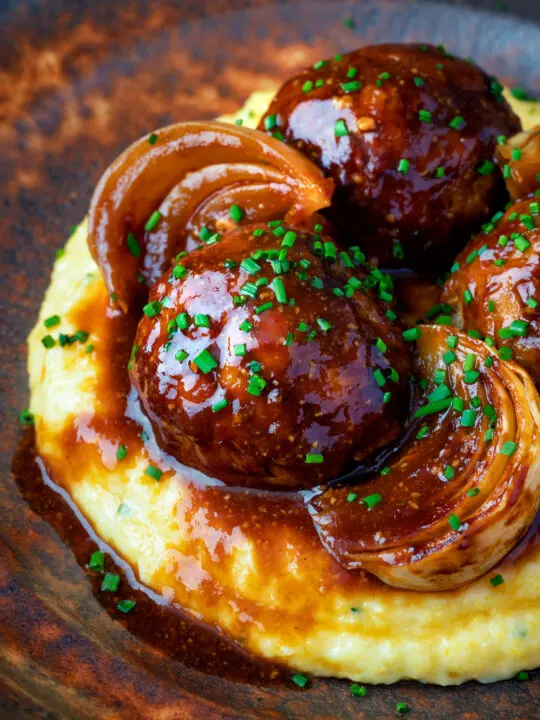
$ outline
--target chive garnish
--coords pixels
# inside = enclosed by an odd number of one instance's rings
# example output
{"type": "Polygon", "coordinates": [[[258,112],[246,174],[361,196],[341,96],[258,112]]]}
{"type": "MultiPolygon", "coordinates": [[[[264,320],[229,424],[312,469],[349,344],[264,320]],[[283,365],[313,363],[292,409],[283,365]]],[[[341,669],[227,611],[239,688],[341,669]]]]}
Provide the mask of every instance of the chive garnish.
{"type": "Polygon", "coordinates": [[[455,531],[459,530],[461,526],[461,522],[459,518],[456,514],[451,514],[448,519],[451,528],[455,531]]]}
{"type": "Polygon", "coordinates": [[[143,307],[143,313],[149,318],[157,316],[161,311],[162,307],[162,303],[159,301],[152,301],[143,307]]]}
{"type": "Polygon", "coordinates": [[[129,613],[136,605],[136,601],[128,599],[120,601],[116,606],[119,611],[125,614],[129,613]]]}
{"type": "Polygon", "coordinates": [[[334,133],[336,138],[347,136],[349,135],[349,131],[345,121],[342,118],[336,121],[334,128],[334,133]]]}
{"type": "Polygon", "coordinates": [[[302,688],[303,688],[308,684],[309,680],[309,678],[299,673],[296,673],[292,675],[291,679],[293,683],[302,688]]]}
{"type": "Polygon", "coordinates": [[[224,409],[228,406],[228,402],[227,399],[223,398],[216,403],[212,406],[212,412],[216,413],[224,409]]]}
{"type": "Polygon", "coordinates": [[[149,232],[155,229],[160,221],[162,217],[161,211],[155,210],[151,215],[145,225],[145,231],[149,232]]]}
{"type": "Polygon", "coordinates": [[[146,475],[157,481],[159,481],[163,475],[163,471],[156,467],[152,465],[150,465],[145,469],[144,474],[146,475]]]}
{"type": "Polygon", "coordinates": [[[138,258],[140,255],[142,250],[141,246],[132,232],[129,232],[127,236],[126,242],[128,249],[133,256],[133,257],[138,258]]]}
{"type": "Polygon", "coordinates": [[[57,315],[52,315],[44,320],[44,326],[48,329],[54,327],[59,324],[61,320],[59,316],[57,315]]]}
{"type": "Polygon", "coordinates": [[[422,335],[422,329],[419,327],[415,327],[406,330],[402,332],[403,339],[407,342],[413,342],[419,339],[422,335]]]}
{"type": "Polygon", "coordinates": [[[103,552],[99,551],[96,551],[91,554],[90,560],[88,564],[88,568],[94,571],[101,572],[104,568],[104,564],[105,556],[103,552]]]}
{"type": "Polygon", "coordinates": [[[120,577],[118,574],[110,573],[106,573],[103,579],[101,587],[102,591],[116,592],[118,588],[120,581],[120,577]]]}
{"type": "Polygon", "coordinates": [[[503,577],[499,574],[489,579],[490,584],[494,587],[496,587],[504,583],[504,581],[503,577]]]}
{"type": "Polygon", "coordinates": [[[305,456],[305,463],[308,464],[320,464],[324,462],[324,456],[321,454],[311,453],[307,453],[305,456]]]}
{"type": "Polygon", "coordinates": [[[118,461],[121,461],[127,456],[128,452],[127,448],[124,444],[120,444],[117,449],[116,452],[116,457],[118,461]]]}
{"type": "Polygon", "coordinates": [[[380,501],[381,503],[382,497],[380,493],[374,493],[367,496],[362,499],[362,503],[370,509],[376,506],[380,501]]]}

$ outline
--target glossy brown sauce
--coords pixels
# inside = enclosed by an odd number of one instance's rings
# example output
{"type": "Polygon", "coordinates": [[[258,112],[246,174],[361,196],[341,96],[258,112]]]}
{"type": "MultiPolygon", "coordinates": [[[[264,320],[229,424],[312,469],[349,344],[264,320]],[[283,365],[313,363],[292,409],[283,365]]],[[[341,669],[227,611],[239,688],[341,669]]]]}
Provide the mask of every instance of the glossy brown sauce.
{"type": "Polygon", "coordinates": [[[246,682],[252,684],[283,683],[290,680],[291,671],[279,665],[250,656],[241,647],[216,630],[199,622],[187,613],[169,605],[158,604],[146,589],[135,580],[132,573],[127,573],[123,562],[116,563],[110,550],[105,558],[105,571],[119,574],[122,580],[116,593],[100,591],[103,574],[88,569],[87,565],[92,552],[105,545],[86,529],[71,505],[58,493],[58,489],[43,473],[37,460],[33,431],[29,430],[22,437],[12,462],[12,471],[21,492],[31,509],[52,525],[58,535],[71,549],[79,565],[84,568],[93,593],[105,610],[133,634],[159,651],[189,667],[230,680],[246,682]],[[137,601],[134,610],[124,615],[115,608],[121,599],[131,599],[137,601]]]}

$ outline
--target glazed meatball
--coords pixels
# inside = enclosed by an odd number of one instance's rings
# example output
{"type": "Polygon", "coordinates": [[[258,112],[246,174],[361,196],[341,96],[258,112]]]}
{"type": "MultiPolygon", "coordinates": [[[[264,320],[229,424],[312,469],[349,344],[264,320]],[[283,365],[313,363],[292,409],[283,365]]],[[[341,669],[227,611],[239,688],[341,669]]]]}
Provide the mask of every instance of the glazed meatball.
{"type": "Polygon", "coordinates": [[[500,170],[494,163],[496,139],[520,131],[520,122],[502,96],[502,86],[472,63],[452,57],[442,49],[420,45],[383,45],[363,48],[327,61],[322,61],[285,82],[258,126],[306,152],[337,184],[331,211],[332,220],[340,229],[342,242],[359,243],[370,259],[384,266],[402,265],[422,270],[440,268],[457,253],[471,233],[504,202],[505,190],[500,170]]]}
{"type": "Polygon", "coordinates": [[[391,279],[374,268],[368,275],[359,268],[365,258],[357,248],[343,253],[329,237],[287,227],[279,222],[241,227],[225,234],[220,241],[181,258],[153,287],[137,330],[131,376],[162,447],[177,458],[230,484],[261,487],[307,488],[340,475],[375,449],[396,438],[408,406],[408,379],[411,357],[391,308],[391,279]]]}
{"type": "Polygon", "coordinates": [[[540,199],[532,195],[512,205],[500,220],[495,217],[475,239],[470,242],[454,263],[451,275],[443,290],[442,300],[455,308],[459,325],[469,331],[475,331],[492,340],[499,349],[500,356],[504,359],[512,358],[528,370],[535,383],[540,386],[540,199]]]}

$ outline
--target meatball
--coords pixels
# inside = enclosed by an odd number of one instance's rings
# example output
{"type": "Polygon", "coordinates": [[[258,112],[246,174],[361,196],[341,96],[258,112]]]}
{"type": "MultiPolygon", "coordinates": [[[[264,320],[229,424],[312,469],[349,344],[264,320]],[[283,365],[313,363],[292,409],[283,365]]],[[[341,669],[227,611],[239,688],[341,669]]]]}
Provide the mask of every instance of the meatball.
{"type": "Polygon", "coordinates": [[[344,242],[359,243],[370,259],[384,266],[403,265],[419,270],[442,268],[463,245],[464,241],[506,198],[500,170],[493,162],[497,138],[520,131],[520,122],[502,96],[502,86],[472,63],[452,57],[442,49],[421,45],[383,45],[363,48],[327,61],[322,61],[285,82],[258,126],[306,152],[337,184],[330,216],[340,231],[344,242]]]}
{"type": "Polygon", "coordinates": [[[443,289],[442,300],[448,303],[456,310],[458,322],[465,330],[478,332],[483,336],[489,337],[499,349],[499,355],[504,359],[514,359],[527,369],[536,384],[540,386],[540,199],[532,195],[512,205],[498,222],[497,217],[474,239],[469,243],[453,265],[451,275],[443,289]]]}
{"type": "Polygon", "coordinates": [[[369,275],[359,269],[365,258],[359,250],[340,251],[330,237],[288,227],[279,222],[243,226],[226,233],[220,241],[184,256],[154,284],[137,331],[130,374],[161,446],[184,463],[211,474],[229,484],[259,487],[306,488],[340,475],[372,451],[397,437],[408,408],[408,376],[412,358],[391,309],[391,279],[375,268],[369,275]]]}

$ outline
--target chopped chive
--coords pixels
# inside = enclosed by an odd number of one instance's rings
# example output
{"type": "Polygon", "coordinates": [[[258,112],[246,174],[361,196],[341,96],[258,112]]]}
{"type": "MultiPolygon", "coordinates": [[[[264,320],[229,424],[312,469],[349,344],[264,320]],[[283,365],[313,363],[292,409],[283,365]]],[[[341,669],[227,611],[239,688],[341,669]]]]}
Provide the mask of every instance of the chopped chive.
{"type": "Polygon", "coordinates": [[[506,441],[503,445],[500,451],[500,455],[501,454],[509,457],[513,455],[517,447],[517,443],[510,441],[506,441]]]}
{"type": "Polygon", "coordinates": [[[309,680],[309,678],[299,673],[294,673],[291,678],[292,682],[301,688],[303,688],[308,684],[309,680]]]}
{"type": "Polygon", "coordinates": [[[503,347],[499,348],[498,351],[498,355],[499,359],[506,361],[508,361],[512,359],[512,357],[513,353],[511,348],[503,346],[503,347]]]}
{"type": "Polygon", "coordinates": [[[247,333],[251,331],[253,328],[253,324],[247,320],[244,320],[239,326],[241,330],[247,333]]]}
{"type": "Polygon", "coordinates": [[[209,316],[205,314],[196,314],[193,316],[193,320],[196,327],[204,327],[209,328],[211,323],[209,316]]]}
{"type": "Polygon", "coordinates": [[[50,349],[56,345],[56,340],[49,334],[40,339],[43,345],[46,349],[50,349]]]}
{"type": "Polygon", "coordinates": [[[401,158],[398,164],[397,171],[403,174],[408,174],[408,172],[410,168],[410,163],[407,159],[401,158]]]}
{"type": "Polygon", "coordinates": [[[128,599],[124,599],[119,602],[116,606],[119,611],[125,614],[129,613],[136,605],[136,601],[128,599]]]}
{"type": "Polygon", "coordinates": [[[156,142],[158,138],[158,135],[154,133],[153,133],[149,136],[148,141],[150,145],[154,145],[156,142]]]}
{"type": "Polygon", "coordinates": [[[403,339],[407,342],[412,342],[418,340],[422,335],[422,329],[419,327],[415,327],[406,330],[402,332],[403,339]]]}
{"type": "Polygon", "coordinates": [[[362,499],[362,503],[370,509],[376,506],[380,501],[381,503],[382,497],[380,493],[374,493],[367,496],[362,499]]]}
{"type": "Polygon", "coordinates": [[[421,417],[440,412],[449,408],[452,403],[451,398],[443,398],[435,401],[419,408],[415,411],[414,417],[421,417]]]}
{"type": "Polygon", "coordinates": [[[118,461],[122,461],[127,456],[128,452],[127,448],[124,444],[120,444],[117,449],[116,452],[116,457],[118,461]]]}
{"type": "Polygon", "coordinates": [[[445,168],[442,166],[440,166],[436,168],[435,173],[435,177],[439,179],[444,177],[445,175],[445,168]]]}
{"type": "Polygon", "coordinates": [[[212,406],[212,412],[216,413],[224,409],[228,406],[228,402],[227,399],[223,398],[216,403],[212,406]]]}
{"type": "Polygon", "coordinates": [[[25,409],[20,412],[19,416],[19,420],[22,425],[29,427],[34,425],[35,418],[33,414],[27,409],[25,409]]]}
{"type": "Polygon", "coordinates": [[[531,297],[527,299],[526,303],[530,308],[535,309],[538,307],[539,303],[535,298],[531,297]]]}
{"type": "Polygon", "coordinates": [[[383,387],[386,383],[386,379],[383,374],[381,370],[377,368],[377,369],[374,370],[373,374],[376,382],[379,387],[383,387]]]}
{"type": "Polygon", "coordinates": [[[455,531],[459,530],[461,526],[461,522],[459,518],[456,514],[451,514],[448,519],[451,528],[455,531]]]}
{"type": "Polygon", "coordinates": [[[529,673],[526,671],[521,671],[517,673],[516,678],[517,680],[522,681],[527,681],[529,678],[529,673]]]}
{"type": "Polygon", "coordinates": [[[233,203],[229,209],[229,216],[235,223],[239,223],[245,216],[245,211],[238,205],[233,203]]]}
{"type": "Polygon", "coordinates": [[[131,254],[137,259],[140,255],[142,250],[141,246],[132,232],[128,232],[126,243],[131,254]]]}
{"type": "Polygon", "coordinates": [[[464,371],[466,372],[471,370],[474,368],[476,357],[474,353],[468,353],[466,356],[463,366],[464,371]]]}
{"type": "Polygon", "coordinates": [[[326,320],[322,318],[317,318],[317,323],[323,332],[327,332],[332,328],[332,324],[326,320]]]}
{"type": "Polygon", "coordinates": [[[336,121],[334,128],[334,133],[336,138],[347,136],[349,135],[349,131],[345,121],[342,118],[336,121]]]}
{"type": "Polygon", "coordinates": [[[163,471],[156,467],[152,465],[150,465],[145,469],[144,474],[146,475],[157,481],[159,481],[163,475],[163,471]]]}
{"type": "Polygon", "coordinates": [[[309,80],[306,80],[302,86],[302,92],[307,93],[311,92],[312,88],[313,90],[314,85],[313,81],[309,80]]]}
{"type": "Polygon", "coordinates": [[[418,77],[414,77],[414,83],[416,86],[417,87],[423,87],[425,84],[424,80],[422,78],[418,77]]]}
{"type": "Polygon", "coordinates": [[[454,478],[455,476],[455,471],[453,467],[449,465],[446,465],[446,466],[443,473],[446,478],[450,480],[454,478]]]}
{"type": "Polygon", "coordinates": [[[155,210],[151,215],[144,227],[145,231],[149,232],[155,229],[162,217],[161,211],[155,210]]]}
{"type": "Polygon", "coordinates": [[[461,427],[473,427],[475,423],[477,414],[475,409],[468,409],[463,411],[461,418],[461,427]]]}
{"type": "Polygon", "coordinates": [[[346,83],[342,83],[341,86],[342,90],[346,93],[350,93],[358,91],[362,88],[362,83],[359,81],[354,80],[346,83]]]}
{"type": "Polygon", "coordinates": [[[449,365],[455,362],[457,358],[456,354],[451,350],[450,350],[446,352],[445,352],[442,357],[446,365],[449,365]]]}
{"type": "Polygon", "coordinates": [[[48,329],[54,327],[59,324],[61,320],[59,315],[52,315],[44,320],[44,326],[48,329]]]}
{"type": "Polygon", "coordinates": [[[213,370],[213,369],[217,367],[218,363],[208,350],[206,348],[193,359],[193,363],[197,366],[202,373],[206,374],[213,370]]]}
{"type": "Polygon", "coordinates": [[[255,396],[260,396],[261,392],[265,388],[267,384],[265,380],[258,374],[254,373],[250,378],[248,384],[247,391],[251,394],[255,396]]]}
{"type": "Polygon", "coordinates": [[[247,353],[247,348],[246,344],[238,344],[234,346],[233,351],[235,356],[244,357],[247,353]]]}
{"type": "Polygon", "coordinates": [[[519,251],[523,253],[531,247],[531,243],[526,240],[527,239],[520,235],[518,237],[514,239],[514,244],[515,246],[519,251]]]}
{"type": "Polygon", "coordinates": [[[456,130],[462,130],[465,125],[466,124],[464,118],[461,116],[455,116],[449,124],[449,127],[456,130]]]}
{"type": "Polygon", "coordinates": [[[162,303],[159,301],[154,301],[149,303],[143,307],[143,313],[149,318],[157,316],[161,311],[162,307],[162,303]]]}
{"type": "Polygon", "coordinates": [[[435,384],[440,384],[444,382],[446,374],[446,370],[442,368],[436,369],[433,375],[433,380],[435,384]]]}
{"type": "Polygon", "coordinates": [[[472,383],[476,382],[480,374],[478,371],[473,370],[469,370],[464,373],[464,382],[467,384],[472,384],[472,383]]]}
{"type": "Polygon", "coordinates": [[[388,348],[386,344],[381,338],[377,338],[375,345],[377,348],[381,353],[385,353],[386,352],[388,348]]]}
{"type": "Polygon", "coordinates": [[[419,117],[420,121],[424,122],[429,123],[432,121],[432,113],[423,109],[420,109],[418,115],[419,113],[419,117]]]}
{"type": "Polygon", "coordinates": [[[276,114],[273,114],[266,116],[264,120],[264,128],[267,130],[271,130],[277,126],[278,125],[277,116],[276,114]]]}
{"type": "Polygon", "coordinates": [[[470,497],[474,497],[480,494],[480,489],[476,487],[475,488],[471,488],[467,491],[467,495],[470,497]]]}
{"type": "Polygon", "coordinates": [[[415,437],[419,440],[422,439],[428,435],[429,433],[429,429],[427,425],[424,425],[418,432],[415,437]]]}
{"type": "Polygon", "coordinates": [[[481,175],[486,176],[491,174],[495,169],[494,163],[486,159],[477,167],[477,172],[481,175]]]}
{"type": "Polygon", "coordinates": [[[396,706],[396,710],[398,713],[403,714],[407,713],[409,709],[407,703],[403,702],[397,702],[396,706]]]}
{"type": "Polygon", "coordinates": [[[387,404],[391,401],[392,393],[390,392],[385,392],[383,395],[383,404],[387,404]]]}
{"type": "Polygon", "coordinates": [[[116,592],[118,588],[120,581],[120,577],[118,574],[110,573],[106,573],[103,579],[101,587],[102,591],[116,592]]]}
{"type": "Polygon", "coordinates": [[[309,453],[305,455],[305,463],[308,464],[320,464],[324,462],[324,456],[321,454],[317,454],[309,453]]]}
{"type": "Polygon", "coordinates": [[[255,275],[261,270],[261,266],[251,258],[247,258],[240,263],[240,267],[245,271],[251,275],[255,275]]]}
{"type": "Polygon", "coordinates": [[[94,571],[101,572],[104,568],[104,564],[105,556],[103,552],[99,551],[96,551],[91,554],[90,560],[88,564],[88,568],[94,571]]]}
{"type": "Polygon", "coordinates": [[[357,684],[352,684],[350,688],[351,695],[354,697],[363,697],[366,695],[367,691],[365,687],[357,684]]]}
{"type": "Polygon", "coordinates": [[[293,341],[293,339],[294,337],[292,332],[288,332],[286,337],[284,341],[284,345],[289,346],[291,346],[293,341]]]}
{"type": "Polygon", "coordinates": [[[277,302],[281,304],[286,304],[288,300],[286,292],[282,278],[276,277],[273,281],[272,287],[274,291],[276,298],[277,302]]]}
{"type": "Polygon", "coordinates": [[[470,290],[467,288],[463,293],[464,300],[466,304],[470,304],[474,298],[470,290]]]}
{"type": "Polygon", "coordinates": [[[503,577],[499,574],[498,574],[489,579],[490,584],[494,587],[496,587],[504,583],[504,581],[503,577]]]}
{"type": "Polygon", "coordinates": [[[464,403],[463,399],[455,395],[452,399],[452,408],[457,412],[462,412],[464,408],[464,403]]]}
{"type": "Polygon", "coordinates": [[[522,150],[518,148],[513,148],[515,149],[512,149],[511,157],[512,161],[518,161],[522,159],[522,150]]]}
{"type": "Polygon", "coordinates": [[[451,335],[447,337],[446,343],[448,347],[454,349],[457,347],[458,343],[458,337],[456,336],[451,335]]]}

